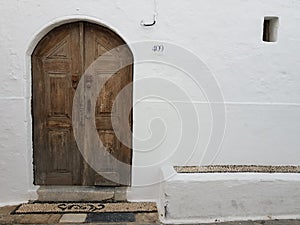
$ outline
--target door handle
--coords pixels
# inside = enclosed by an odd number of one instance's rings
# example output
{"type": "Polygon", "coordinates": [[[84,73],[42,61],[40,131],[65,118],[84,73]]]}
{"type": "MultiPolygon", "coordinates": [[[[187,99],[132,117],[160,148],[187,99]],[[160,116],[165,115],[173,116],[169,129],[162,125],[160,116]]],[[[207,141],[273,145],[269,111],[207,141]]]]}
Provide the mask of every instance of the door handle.
{"type": "Polygon", "coordinates": [[[78,75],[72,75],[72,85],[73,89],[76,89],[78,85],[79,78],[78,75]]]}

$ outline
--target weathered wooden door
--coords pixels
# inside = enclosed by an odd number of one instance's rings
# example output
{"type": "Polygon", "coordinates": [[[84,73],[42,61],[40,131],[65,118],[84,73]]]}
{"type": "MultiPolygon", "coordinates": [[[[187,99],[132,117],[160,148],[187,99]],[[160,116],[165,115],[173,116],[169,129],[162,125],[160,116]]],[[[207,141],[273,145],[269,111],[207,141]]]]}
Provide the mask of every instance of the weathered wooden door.
{"type": "MultiPolygon", "coordinates": [[[[72,107],[74,95],[79,81],[83,73],[93,61],[106,52],[120,45],[125,44],[123,40],[112,31],[104,27],[85,22],[77,22],[63,25],[52,30],[40,41],[32,55],[32,101],[34,162],[35,184],[42,185],[87,185],[116,186],[119,182],[111,182],[95,172],[85,161],[78,149],[74,136],[72,125],[72,107]]],[[[132,81],[132,64],[120,70],[110,79],[106,83],[99,95],[96,106],[95,114],[97,130],[101,140],[108,151],[121,161],[131,165],[132,148],[124,146],[117,138],[112,128],[111,115],[113,102],[119,91],[125,86],[132,81]]],[[[114,169],[114,165],[104,165],[104,172],[114,174],[124,184],[129,185],[131,178],[130,171],[121,174],[114,169]]],[[[114,69],[116,61],[115,57],[110,64],[108,56],[108,67],[104,70],[114,69]]],[[[132,95],[123,100],[123,104],[132,104],[132,95]]],[[[101,164],[107,164],[107,162],[97,162],[101,164]]],[[[126,135],[131,139],[131,133],[126,135]]],[[[132,55],[128,56],[132,61],[132,55]]]]}

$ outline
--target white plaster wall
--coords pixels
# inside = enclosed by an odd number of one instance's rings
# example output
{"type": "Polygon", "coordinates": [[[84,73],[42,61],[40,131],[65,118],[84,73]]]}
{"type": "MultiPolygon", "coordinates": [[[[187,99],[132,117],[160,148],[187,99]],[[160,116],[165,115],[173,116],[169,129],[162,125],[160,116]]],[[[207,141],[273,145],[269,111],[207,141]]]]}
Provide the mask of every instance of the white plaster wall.
{"type": "MultiPolygon", "coordinates": [[[[0,103],[1,107],[0,146],[0,205],[24,201],[34,197],[36,187],[32,185],[32,167],[31,112],[30,104],[31,92],[30,55],[39,39],[55,26],[70,21],[83,19],[107,25],[117,32],[129,44],[136,41],[155,40],[168,41],[182,46],[194,52],[209,68],[216,78],[223,93],[226,106],[226,130],[223,143],[219,151],[205,152],[205,147],[209,141],[212,120],[208,105],[203,96],[183,73],[164,65],[139,64],[135,66],[135,80],[153,76],[164,76],[185,89],[191,98],[188,103],[178,97],[170,100],[183,110],[187,104],[194,104],[198,115],[200,128],[200,138],[192,158],[187,163],[187,156],[191,153],[189,147],[174,150],[173,142],[177,140],[180,130],[177,113],[171,113],[170,104],[156,99],[148,99],[137,102],[134,114],[134,135],[141,137],[149,136],[148,126],[153,116],[166,117],[165,124],[168,128],[166,141],[151,152],[134,151],[133,186],[156,183],[161,165],[177,164],[276,164],[300,164],[299,142],[300,124],[300,32],[298,28],[300,23],[300,2],[292,0],[254,0],[250,1],[238,0],[192,0],[188,1],[172,0],[158,0],[158,22],[153,28],[144,28],[139,25],[141,20],[151,21],[152,17],[153,2],[148,0],[109,1],[101,0],[58,0],[54,1],[16,0],[0,0],[0,103]],[[261,41],[263,16],[279,16],[278,43],[265,43],[261,41]],[[163,159],[167,159],[160,164],[156,162],[163,159]]],[[[129,194],[130,200],[157,199],[156,186],[150,185],[146,187],[135,187],[129,194]]],[[[191,142],[195,135],[192,129],[189,134],[191,142]]],[[[152,129],[160,129],[154,124],[152,129]]]]}
{"type": "MultiPolygon", "coordinates": [[[[178,173],[166,182],[161,185],[160,193],[161,197],[158,206],[160,218],[165,224],[181,224],[210,223],[228,221],[270,220],[281,219],[300,219],[300,203],[299,194],[300,174],[291,174],[275,173],[271,174],[261,173],[230,173],[182,174],[178,173]]],[[[168,176],[169,173],[175,172],[173,168],[162,168],[162,176],[168,176]]]]}

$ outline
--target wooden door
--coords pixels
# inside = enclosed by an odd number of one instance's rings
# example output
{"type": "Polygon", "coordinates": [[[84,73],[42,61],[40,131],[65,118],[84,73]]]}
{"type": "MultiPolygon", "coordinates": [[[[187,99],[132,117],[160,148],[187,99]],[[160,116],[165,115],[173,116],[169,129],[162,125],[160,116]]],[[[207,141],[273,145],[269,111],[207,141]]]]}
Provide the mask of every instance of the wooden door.
{"type": "MultiPolygon", "coordinates": [[[[74,95],[81,76],[91,63],[106,52],[125,43],[113,32],[106,28],[86,22],[79,22],[63,25],[52,30],[40,41],[32,55],[32,102],[34,157],[34,183],[40,185],[86,185],[117,186],[119,182],[111,182],[97,173],[86,163],[78,149],[74,136],[72,126],[72,107],[74,95]]],[[[131,147],[124,146],[117,138],[112,128],[111,115],[113,102],[119,91],[132,81],[132,64],[120,70],[108,80],[98,96],[95,112],[96,125],[99,136],[107,150],[119,160],[131,165],[132,152],[131,147]]],[[[131,171],[117,171],[112,162],[99,161],[105,173],[110,173],[118,178],[122,184],[130,185],[131,171]]],[[[103,68],[103,73],[113,69],[115,63],[122,63],[122,58],[110,60],[108,56],[108,68],[103,68]]],[[[132,105],[132,94],[121,103],[132,105]]],[[[126,134],[129,138],[131,141],[131,134],[126,134]]],[[[131,61],[132,56],[128,55],[131,61]]]]}

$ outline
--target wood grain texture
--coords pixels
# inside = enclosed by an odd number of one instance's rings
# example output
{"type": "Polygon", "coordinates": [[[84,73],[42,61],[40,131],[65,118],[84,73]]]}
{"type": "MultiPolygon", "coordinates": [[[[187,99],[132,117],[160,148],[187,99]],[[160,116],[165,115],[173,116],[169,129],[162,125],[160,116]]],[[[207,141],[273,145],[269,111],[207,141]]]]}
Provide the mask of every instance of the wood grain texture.
{"type": "MultiPolygon", "coordinates": [[[[83,73],[97,58],[113,48],[125,44],[123,40],[107,28],[85,22],[77,22],[60,26],[49,32],[38,44],[32,55],[32,85],[33,95],[32,102],[34,157],[35,184],[42,185],[84,185],[117,186],[117,183],[108,181],[95,172],[85,161],[79,151],[74,137],[72,125],[72,104],[77,85],[83,73]]],[[[100,138],[109,153],[121,161],[131,164],[132,154],[131,147],[123,146],[116,136],[112,128],[111,115],[113,103],[119,91],[132,81],[132,64],[119,71],[108,80],[98,96],[95,110],[96,126],[100,138]]],[[[122,171],[121,175],[112,161],[104,161],[98,162],[101,166],[101,172],[110,173],[121,180],[123,184],[130,184],[131,176],[131,171],[122,171]]],[[[100,75],[109,73],[119,67],[123,60],[119,55],[108,55],[103,59],[108,62],[100,68],[96,68],[100,75]]],[[[122,104],[132,104],[132,95],[126,96],[118,107],[122,108],[122,104]]],[[[88,90],[84,90],[83,96],[85,104],[92,98],[88,90]]],[[[131,133],[123,134],[131,144],[131,133]]],[[[88,115],[90,109],[84,106],[84,114],[88,115]]],[[[93,80],[86,76],[84,82],[93,82],[93,80]]],[[[89,151],[89,146],[87,145],[85,151],[89,151]]],[[[127,56],[132,60],[132,55],[127,56]]],[[[117,128],[122,131],[122,126],[117,128]]],[[[132,121],[130,116],[130,125],[132,121]]]]}

